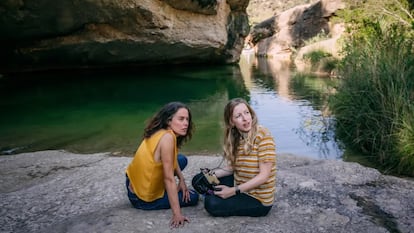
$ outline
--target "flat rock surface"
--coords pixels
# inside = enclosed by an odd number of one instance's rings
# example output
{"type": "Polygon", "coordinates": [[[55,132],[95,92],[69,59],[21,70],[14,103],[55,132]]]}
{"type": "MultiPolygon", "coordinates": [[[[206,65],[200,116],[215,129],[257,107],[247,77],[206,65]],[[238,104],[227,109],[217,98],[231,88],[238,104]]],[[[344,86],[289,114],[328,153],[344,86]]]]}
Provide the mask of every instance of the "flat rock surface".
{"type": "MultiPolygon", "coordinates": [[[[278,232],[284,233],[317,232],[371,232],[375,233],[398,232],[406,233],[414,232],[414,181],[380,174],[376,169],[364,167],[356,163],[305,158],[287,154],[278,154],[277,165],[277,192],[275,204],[268,216],[256,218],[250,217],[212,217],[204,210],[202,198],[197,206],[182,208],[183,213],[192,221],[181,228],[171,230],[168,225],[171,215],[171,210],[144,211],[133,208],[127,199],[125,185],[125,170],[132,157],[116,157],[106,153],[81,155],[62,151],[41,151],[0,157],[0,232],[132,232],[186,232],[190,233],[205,232],[247,232],[251,233],[278,232]]],[[[188,167],[183,171],[189,186],[192,176],[198,172],[200,167],[217,167],[221,161],[221,157],[190,155],[188,167]]]]}

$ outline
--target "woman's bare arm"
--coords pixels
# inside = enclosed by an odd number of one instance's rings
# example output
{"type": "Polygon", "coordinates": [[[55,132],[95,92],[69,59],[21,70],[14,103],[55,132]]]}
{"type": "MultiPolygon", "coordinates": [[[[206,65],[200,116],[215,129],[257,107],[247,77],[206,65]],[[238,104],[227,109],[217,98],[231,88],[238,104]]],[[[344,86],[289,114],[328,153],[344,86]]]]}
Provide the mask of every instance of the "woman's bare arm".
{"type": "Polygon", "coordinates": [[[227,176],[233,174],[233,168],[229,165],[223,168],[217,168],[213,169],[215,175],[219,178],[227,176]]]}
{"type": "Polygon", "coordinates": [[[171,221],[171,227],[177,227],[182,224],[189,220],[184,216],[182,215],[181,210],[179,203],[178,196],[178,191],[176,182],[174,174],[176,172],[174,169],[174,135],[169,134],[165,134],[161,139],[159,143],[160,154],[162,165],[163,163],[164,182],[168,197],[169,202],[172,210],[173,215],[171,221]]]}
{"type": "MultiPolygon", "coordinates": [[[[259,186],[264,183],[268,180],[271,173],[272,168],[273,164],[272,162],[259,162],[259,174],[250,180],[238,186],[239,190],[242,192],[245,192],[249,190],[259,186]]],[[[224,199],[228,198],[235,195],[236,193],[236,189],[237,187],[230,187],[223,185],[217,185],[219,186],[215,186],[220,190],[218,191],[214,191],[214,194],[219,196],[224,199]]]]}

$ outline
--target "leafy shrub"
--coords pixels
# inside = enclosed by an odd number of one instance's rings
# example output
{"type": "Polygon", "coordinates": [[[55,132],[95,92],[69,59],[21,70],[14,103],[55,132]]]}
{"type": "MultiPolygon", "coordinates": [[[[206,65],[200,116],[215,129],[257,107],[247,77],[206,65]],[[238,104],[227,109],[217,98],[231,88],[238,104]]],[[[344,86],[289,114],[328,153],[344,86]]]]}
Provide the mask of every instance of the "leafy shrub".
{"type": "Polygon", "coordinates": [[[345,49],[345,56],[340,65],[340,73],[343,80],[335,95],[331,98],[331,106],[337,121],[337,136],[345,142],[351,148],[361,152],[380,163],[385,169],[402,174],[414,175],[414,115],[413,111],[414,89],[414,41],[406,27],[395,25],[382,29],[380,23],[365,20],[363,29],[353,35],[345,49]]]}
{"type": "Polygon", "coordinates": [[[312,66],[316,65],[324,58],[328,57],[332,57],[332,55],[331,54],[326,52],[322,50],[316,50],[312,51],[303,55],[303,57],[305,60],[309,60],[312,65],[312,66]]]}

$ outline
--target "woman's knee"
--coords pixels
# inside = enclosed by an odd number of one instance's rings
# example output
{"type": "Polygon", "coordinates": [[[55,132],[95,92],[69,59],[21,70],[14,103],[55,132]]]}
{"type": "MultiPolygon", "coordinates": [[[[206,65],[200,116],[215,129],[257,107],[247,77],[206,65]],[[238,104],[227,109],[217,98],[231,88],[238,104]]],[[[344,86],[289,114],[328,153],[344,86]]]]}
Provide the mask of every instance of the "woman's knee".
{"type": "Polygon", "coordinates": [[[215,217],[221,216],[225,216],[223,214],[223,209],[222,211],[223,206],[218,201],[218,197],[212,196],[207,195],[204,200],[204,207],[207,212],[211,215],[215,217]]]}
{"type": "Polygon", "coordinates": [[[188,162],[188,161],[187,157],[182,154],[178,154],[177,157],[178,163],[181,170],[182,170],[187,166],[188,162]]]}
{"type": "Polygon", "coordinates": [[[198,193],[194,191],[190,191],[190,198],[189,205],[192,206],[197,205],[199,200],[199,195],[198,193]]]}

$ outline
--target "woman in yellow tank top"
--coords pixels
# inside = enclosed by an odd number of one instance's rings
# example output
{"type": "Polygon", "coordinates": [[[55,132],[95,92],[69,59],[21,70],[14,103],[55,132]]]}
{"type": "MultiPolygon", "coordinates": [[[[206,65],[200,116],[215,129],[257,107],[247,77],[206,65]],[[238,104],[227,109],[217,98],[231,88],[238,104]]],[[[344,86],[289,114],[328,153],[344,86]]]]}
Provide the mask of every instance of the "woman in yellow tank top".
{"type": "Polygon", "coordinates": [[[197,204],[199,197],[195,191],[187,188],[182,171],[187,164],[187,159],[184,155],[178,154],[178,148],[185,142],[191,139],[194,127],[192,120],[191,113],[188,107],[182,103],[178,102],[172,102],[167,104],[162,108],[152,117],[144,130],[143,140],[137,150],[133,159],[126,170],[126,186],[128,193],[128,197],[131,203],[135,208],[147,210],[166,209],[172,208],[172,218],[170,223],[172,227],[177,227],[190,220],[182,214],[181,207],[192,206],[197,204]],[[177,186],[175,176],[177,176],[179,181],[177,186]]]}

